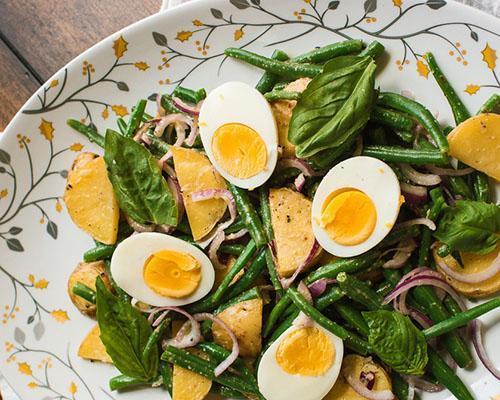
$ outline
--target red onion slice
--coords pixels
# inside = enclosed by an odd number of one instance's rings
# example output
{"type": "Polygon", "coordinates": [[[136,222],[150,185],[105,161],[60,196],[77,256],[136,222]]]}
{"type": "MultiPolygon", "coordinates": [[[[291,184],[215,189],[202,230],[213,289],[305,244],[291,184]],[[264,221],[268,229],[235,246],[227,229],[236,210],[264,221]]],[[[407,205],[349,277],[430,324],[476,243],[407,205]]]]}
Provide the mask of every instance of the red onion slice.
{"type": "Polygon", "coordinates": [[[298,283],[299,284],[297,288],[298,292],[302,295],[309,304],[313,304],[313,298],[306,284],[302,281],[298,283]]]}
{"type": "Polygon", "coordinates": [[[294,185],[297,191],[300,192],[301,192],[304,186],[305,182],[305,177],[303,173],[301,173],[295,178],[294,183],[294,185]]]}
{"type": "Polygon", "coordinates": [[[349,374],[343,369],[342,372],[344,377],[349,384],[356,393],[370,400],[393,400],[395,397],[391,390],[376,391],[368,389],[360,380],[358,377],[354,377],[353,375],[349,374]]]}
{"type": "Polygon", "coordinates": [[[477,273],[467,274],[462,274],[456,271],[449,267],[443,259],[438,259],[437,263],[440,269],[447,275],[457,281],[470,284],[483,282],[493,277],[500,272],[500,252],[488,268],[482,271],[477,273]]]}
{"type": "Polygon", "coordinates": [[[421,312],[415,309],[409,309],[409,313],[410,317],[416,321],[423,329],[426,329],[432,326],[433,324],[432,320],[427,316],[421,312]]]}
{"type": "Polygon", "coordinates": [[[462,176],[467,175],[474,172],[474,168],[469,167],[460,169],[445,168],[441,168],[433,165],[426,165],[426,169],[435,174],[443,176],[462,176]]]}
{"type": "Polygon", "coordinates": [[[428,186],[433,186],[438,184],[442,181],[439,175],[421,173],[417,171],[408,164],[400,164],[399,166],[403,174],[409,179],[413,182],[419,185],[428,186]]]}
{"type": "Polygon", "coordinates": [[[298,316],[292,321],[292,325],[298,328],[305,328],[314,326],[314,321],[313,319],[302,312],[300,312],[298,316]]]}
{"type": "Polygon", "coordinates": [[[427,202],[427,190],[425,187],[412,185],[402,182],[400,184],[401,190],[404,196],[406,202],[419,205],[427,202]]]}
{"type": "Polygon", "coordinates": [[[500,380],[500,370],[497,369],[489,358],[483,345],[481,332],[482,324],[480,320],[476,319],[471,322],[472,330],[472,334],[473,344],[476,352],[479,358],[485,367],[496,379],[500,380]]]}
{"type": "Polygon", "coordinates": [[[177,114],[171,114],[164,116],[159,119],[151,120],[157,124],[154,131],[154,136],[161,137],[165,129],[165,128],[172,124],[176,123],[177,139],[175,144],[174,142],[174,146],[180,146],[184,142],[185,138],[185,130],[180,128],[182,127],[177,124],[182,124],[186,126],[192,127],[193,123],[191,118],[183,114],[175,113],[177,114]]]}
{"type": "Polygon", "coordinates": [[[125,215],[125,218],[127,222],[134,231],[139,233],[146,232],[152,232],[156,229],[154,224],[147,225],[141,224],[137,222],[127,215],[125,215]]]}
{"type": "Polygon", "coordinates": [[[282,278],[280,279],[283,289],[288,289],[293,283],[297,277],[306,267],[310,263],[311,263],[317,253],[320,249],[319,243],[315,239],[312,246],[310,251],[306,258],[299,266],[294,272],[291,277],[287,278],[282,278]]]}
{"type": "Polygon", "coordinates": [[[198,119],[199,118],[195,117],[191,126],[190,132],[184,143],[189,147],[193,146],[195,142],[199,132],[198,123],[198,119]]]}
{"type": "Polygon", "coordinates": [[[219,318],[209,313],[201,313],[193,315],[196,321],[202,321],[209,320],[219,325],[227,332],[230,337],[232,341],[232,350],[229,356],[224,360],[215,368],[214,373],[216,377],[220,375],[231,366],[238,357],[239,353],[239,345],[237,339],[235,335],[227,325],[219,318]]]}
{"type": "Polygon", "coordinates": [[[314,298],[318,297],[324,293],[328,285],[337,282],[336,279],[326,278],[322,278],[318,280],[309,285],[308,288],[311,294],[314,298]]]}
{"type": "Polygon", "coordinates": [[[217,252],[219,248],[224,241],[225,237],[224,230],[219,230],[221,231],[217,231],[217,233],[210,244],[208,252],[209,258],[213,265],[215,269],[225,269],[226,267],[225,265],[221,263],[218,257],[217,252]]]}
{"type": "Polygon", "coordinates": [[[435,393],[440,392],[444,390],[444,386],[439,384],[435,384],[427,381],[419,377],[411,375],[401,375],[404,380],[409,384],[411,383],[413,387],[424,391],[426,392],[433,393],[435,393]]]}
{"type": "Polygon", "coordinates": [[[313,170],[309,164],[304,160],[293,157],[284,157],[279,160],[277,166],[277,170],[288,168],[295,168],[301,171],[302,174],[307,177],[316,176],[320,174],[313,170]]]}
{"type": "Polygon", "coordinates": [[[363,150],[363,138],[360,134],[356,139],[356,146],[353,152],[353,157],[359,156],[362,154],[363,150]]]}
{"type": "Polygon", "coordinates": [[[413,238],[408,239],[400,242],[400,245],[392,259],[387,261],[383,264],[383,268],[390,269],[394,269],[401,268],[407,261],[411,256],[412,252],[416,249],[417,245],[413,238]]]}
{"type": "Polygon", "coordinates": [[[248,233],[248,230],[246,229],[242,229],[238,231],[227,235],[225,237],[225,241],[230,241],[239,239],[244,236],[248,233]]]}
{"type": "Polygon", "coordinates": [[[427,218],[418,218],[410,220],[401,223],[394,227],[397,230],[415,225],[424,225],[428,227],[432,231],[436,230],[436,226],[434,222],[431,220],[427,218]]]}
{"type": "Polygon", "coordinates": [[[360,379],[361,383],[365,385],[367,389],[372,390],[374,386],[376,378],[376,376],[372,371],[364,372],[366,371],[361,371],[359,379],[360,379]]]}
{"type": "Polygon", "coordinates": [[[179,98],[177,97],[172,97],[172,101],[175,106],[180,110],[188,114],[198,116],[200,111],[201,103],[201,102],[195,105],[188,104],[179,98]]]}

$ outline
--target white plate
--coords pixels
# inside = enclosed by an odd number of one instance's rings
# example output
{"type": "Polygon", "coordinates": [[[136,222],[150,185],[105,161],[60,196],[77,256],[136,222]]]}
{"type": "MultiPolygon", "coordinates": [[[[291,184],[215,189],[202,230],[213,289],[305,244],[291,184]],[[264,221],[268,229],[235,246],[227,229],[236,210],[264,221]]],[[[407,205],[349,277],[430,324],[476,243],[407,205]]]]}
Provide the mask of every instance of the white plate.
{"type": "MultiPolygon", "coordinates": [[[[92,240],[72,224],[60,199],[65,183],[64,175],[78,151],[101,151],[65,125],[67,118],[91,119],[101,131],[114,126],[117,116],[128,112],[139,98],[172,90],[175,82],[183,82],[186,86],[211,88],[225,81],[241,80],[254,84],[262,72],[232,60],[224,60],[221,54],[226,47],[238,46],[269,55],[277,46],[292,55],[348,37],[382,41],[388,51],[377,80],[383,90],[410,90],[416,98],[438,114],[441,124],[452,123],[451,114],[444,98],[421,58],[426,51],[433,51],[444,71],[470,110],[475,110],[494,92],[499,90],[500,63],[496,59],[495,50],[500,49],[500,21],[468,7],[439,0],[384,0],[352,1],[202,0],[147,18],[106,39],[78,57],[57,73],[27,102],[1,137],[0,168],[0,329],[1,349],[0,368],[21,398],[33,400],[57,397],[79,399],[166,399],[166,394],[160,389],[120,394],[108,394],[107,380],[118,373],[112,367],[79,359],[76,354],[79,344],[93,324],[73,307],[66,293],[66,279],[85,251],[92,246],[92,240]]],[[[500,392],[499,385],[479,363],[472,372],[459,371],[478,399],[487,399],[500,392]]],[[[500,348],[493,343],[500,334],[499,313],[484,318],[489,326],[485,339],[489,353],[499,366],[500,348]]],[[[423,398],[428,399],[452,398],[445,392],[423,398]]],[[[149,103],[148,110],[152,114],[156,105],[149,103]]]]}

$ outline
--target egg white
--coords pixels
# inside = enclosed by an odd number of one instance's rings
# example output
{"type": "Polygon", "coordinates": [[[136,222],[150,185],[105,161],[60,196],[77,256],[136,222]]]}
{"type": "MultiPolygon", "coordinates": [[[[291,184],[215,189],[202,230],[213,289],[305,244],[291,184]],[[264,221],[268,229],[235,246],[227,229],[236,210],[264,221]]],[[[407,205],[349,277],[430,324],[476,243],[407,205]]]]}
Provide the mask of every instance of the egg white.
{"type": "Polygon", "coordinates": [[[222,84],[210,92],[200,108],[199,125],[200,136],[206,153],[212,164],[223,177],[238,187],[246,189],[253,189],[263,184],[270,177],[276,166],[278,154],[277,150],[278,144],[278,137],[276,123],[270,105],[261,93],[251,86],[242,82],[233,81],[222,84]],[[237,123],[245,125],[251,128],[260,135],[266,146],[267,152],[267,162],[264,170],[251,177],[243,179],[232,176],[217,163],[212,150],[212,139],[215,132],[218,128],[229,123],[237,123]]]}
{"type": "Polygon", "coordinates": [[[313,232],[320,245],[328,252],[339,257],[349,257],[361,254],[374,247],[388,234],[395,222],[399,213],[400,205],[400,184],[393,170],[385,163],[375,158],[362,156],[347,159],[333,167],[322,180],[315,194],[312,205],[312,224],[313,232]],[[320,226],[321,212],[325,201],[331,193],[344,188],[356,189],[366,194],[372,201],[376,210],[376,223],[372,233],[365,241],[357,245],[348,246],[340,244],[332,240],[325,229],[320,226]]]}
{"type": "Polygon", "coordinates": [[[277,339],[272,344],[265,352],[260,361],[257,373],[257,378],[259,390],[267,400],[287,400],[291,399],[312,400],[318,400],[323,398],[331,389],[337,380],[341,367],[344,352],[343,341],[338,337],[314,322],[314,326],[320,329],[330,339],[335,350],[334,360],[331,367],[323,375],[315,377],[311,376],[291,375],[284,371],[279,365],[276,360],[276,353],[280,344],[282,339],[292,332],[301,328],[293,325],[289,328],[277,339]]]}
{"type": "Polygon", "coordinates": [[[118,286],[131,296],[144,303],[154,306],[181,306],[195,302],[208,294],[213,286],[215,278],[215,272],[212,264],[208,257],[198,248],[178,238],[160,233],[146,232],[132,235],[120,243],[114,251],[111,261],[111,273],[118,286]],[[150,288],[144,281],[143,272],[146,260],[153,254],[163,250],[172,250],[190,254],[200,263],[201,271],[201,279],[198,288],[191,295],[181,298],[169,298],[161,296],[150,288]]]}

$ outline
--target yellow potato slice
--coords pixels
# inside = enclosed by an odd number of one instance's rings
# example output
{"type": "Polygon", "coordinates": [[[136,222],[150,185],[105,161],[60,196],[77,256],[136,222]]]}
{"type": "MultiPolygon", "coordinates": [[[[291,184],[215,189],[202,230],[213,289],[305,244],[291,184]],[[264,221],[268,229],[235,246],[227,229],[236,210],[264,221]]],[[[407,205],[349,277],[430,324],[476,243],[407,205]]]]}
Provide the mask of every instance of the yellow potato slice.
{"type": "Polygon", "coordinates": [[[458,125],[448,136],[448,140],[450,148],[449,152],[451,156],[499,181],[500,181],[500,115],[491,113],[487,114],[481,114],[470,118],[458,125]]]}
{"type": "Polygon", "coordinates": [[[112,363],[112,359],[110,357],[107,353],[105,348],[100,338],[100,330],[98,325],[95,325],[85,338],[81,344],[78,351],[78,356],[84,359],[95,361],[99,361],[107,363],[112,363]]]}
{"type": "MultiPolygon", "coordinates": [[[[217,315],[221,320],[227,324],[229,328],[235,335],[239,343],[240,353],[241,357],[258,357],[262,347],[261,339],[262,321],[263,299],[253,299],[238,303],[226,309],[217,315]]],[[[232,341],[230,337],[222,327],[215,323],[212,326],[212,331],[215,342],[230,350],[232,347],[232,341]]]]}
{"type": "Polygon", "coordinates": [[[112,244],[116,243],[120,210],[111,185],[103,158],[91,153],[82,153],[75,160],[68,176],[64,199],[69,214],[76,225],[89,234],[97,241],[107,244],[112,244]]]}
{"type": "Polygon", "coordinates": [[[208,158],[197,150],[181,148],[177,147],[172,149],[176,173],[181,189],[188,220],[190,225],[194,240],[199,240],[208,234],[214,227],[224,214],[227,207],[226,202],[222,199],[210,199],[197,202],[193,202],[190,197],[191,193],[202,190],[211,189],[227,189],[224,180],[210,162],[208,158]]]}
{"type": "MultiPolygon", "coordinates": [[[[212,385],[212,381],[196,373],[174,364],[173,370],[172,389],[172,400],[203,400],[210,390],[212,385]]],[[[195,349],[189,349],[190,352],[201,357],[202,352],[200,352],[195,349]]]]}
{"type": "Polygon", "coordinates": [[[467,283],[458,281],[446,275],[446,273],[439,268],[438,261],[444,261],[452,269],[465,275],[478,273],[488,268],[497,256],[500,249],[500,245],[494,251],[484,255],[479,255],[471,253],[460,253],[463,264],[463,269],[454,258],[450,255],[444,258],[439,257],[435,248],[432,252],[437,265],[438,270],[444,274],[448,283],[456,290],[466,296],[476,298],[490,295],[500,291],[500,273],[482,282],[476,283],[467,283]]]}

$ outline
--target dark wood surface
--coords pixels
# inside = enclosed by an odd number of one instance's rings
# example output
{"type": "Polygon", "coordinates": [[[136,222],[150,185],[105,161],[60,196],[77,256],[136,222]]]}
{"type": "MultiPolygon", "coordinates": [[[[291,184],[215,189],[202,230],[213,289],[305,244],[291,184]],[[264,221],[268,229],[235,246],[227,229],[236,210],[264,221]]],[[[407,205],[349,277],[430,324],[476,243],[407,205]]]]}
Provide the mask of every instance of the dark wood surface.
{"type": "Polygon", "coordinates": [[[0,131],[4,129],[12,117],[37,88],[59,69],[76,56],[102,39],[124,27],[158,11],[162,0],[22,0],[0,0],[0,103],[0,131]]]}

